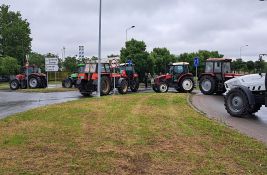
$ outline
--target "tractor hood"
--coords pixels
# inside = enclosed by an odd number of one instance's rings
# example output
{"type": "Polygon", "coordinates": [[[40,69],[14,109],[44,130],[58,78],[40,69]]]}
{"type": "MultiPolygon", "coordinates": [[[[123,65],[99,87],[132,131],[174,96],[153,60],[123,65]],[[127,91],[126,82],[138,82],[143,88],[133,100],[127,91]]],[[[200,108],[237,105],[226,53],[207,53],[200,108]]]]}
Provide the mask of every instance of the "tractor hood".
{"type": "Polygon", "coordinates": [[[263,74],[254,74],[246,75],[234,78],[229,80],[225,82],[225,87],[227,91],[227,92],[233,88],[239,86],[244,86],[248,88],[252,91],[262,91],[266,90],[265,83],[265,78],[266,74],[265,73],[263,74]]]}

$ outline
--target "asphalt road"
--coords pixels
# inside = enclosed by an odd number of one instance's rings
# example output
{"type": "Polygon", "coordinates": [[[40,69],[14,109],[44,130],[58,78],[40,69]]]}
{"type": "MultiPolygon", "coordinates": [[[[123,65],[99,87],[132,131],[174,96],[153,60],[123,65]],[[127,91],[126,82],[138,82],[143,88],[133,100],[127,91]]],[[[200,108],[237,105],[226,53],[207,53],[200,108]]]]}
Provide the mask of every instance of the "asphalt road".
{"type": "Polygon", "coordinates": [[[211,95],[213,96],[207,96],[200,93],[198,93],[192,97],[192,102],[195,107],[199,110],[207,114],[208,117],[213,118],[234,128],[242,133],[255,138],[267,144],[267,108],[263,106],[259,112],[252,116],[245,116],[242,118],[235,117],[231,117],[226,111],[224,107],[224,101],[223,96],[211,95]]]}
{"type": "Polygon", "coordinates": [[[4,118],[10,115],[20,112],[27,111],[27,110],[42,106],[70,101],[78,99],[82,97],[78,91],[68,92],[47,93],[24,93],[14,92],[4,91],[0,91],[0,119],[4,118]]]}

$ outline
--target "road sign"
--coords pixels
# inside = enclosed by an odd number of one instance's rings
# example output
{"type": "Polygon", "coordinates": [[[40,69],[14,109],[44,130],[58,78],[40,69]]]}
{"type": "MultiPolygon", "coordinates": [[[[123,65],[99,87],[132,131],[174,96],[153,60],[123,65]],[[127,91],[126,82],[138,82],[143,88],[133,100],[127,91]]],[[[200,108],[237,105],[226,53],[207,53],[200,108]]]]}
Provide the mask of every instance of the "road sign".
{"type": "Polygon", "coordinates": [[[197,67],[199,66],[199,59],[200,58],[196,57],[194,59],[194,66],[197,67]]]}
{"type": "Polygon", "coordinates": [[[59,69],[58,65],[46,65],[45,67],[45,71],[48,72],[57,72],[59,69]]]}
{"type": "Polygon", "coordinates": [[[58,58],[45,58],[45,64],[48,65],[58,65],[58,58]]]}
{"type": "Polygon", "coordinates": [[[127,62],[128,64],[132,64],[132,60],[128,60],[127,62]]]}
{"type": "Polygon", "coordinates": [[[111,68],[116,68],[118,65],[118,63],[116,59],[113,59],[111,62],[111,68]]]}

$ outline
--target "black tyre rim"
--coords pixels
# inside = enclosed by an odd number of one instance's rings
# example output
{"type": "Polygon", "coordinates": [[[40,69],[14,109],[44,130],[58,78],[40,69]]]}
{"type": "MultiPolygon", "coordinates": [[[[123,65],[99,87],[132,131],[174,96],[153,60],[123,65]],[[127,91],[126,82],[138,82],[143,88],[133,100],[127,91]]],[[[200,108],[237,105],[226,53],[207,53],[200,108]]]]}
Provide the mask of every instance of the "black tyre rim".
{"type": "Polygon", "coordinates": [[[244,101],[243,97],[239,94],[236,94],[234,93],[230,95],[228,99],[227,104],[229,105],[229,109],[235,113],[237,113],[241,112],[244,107],[244,101]]]}

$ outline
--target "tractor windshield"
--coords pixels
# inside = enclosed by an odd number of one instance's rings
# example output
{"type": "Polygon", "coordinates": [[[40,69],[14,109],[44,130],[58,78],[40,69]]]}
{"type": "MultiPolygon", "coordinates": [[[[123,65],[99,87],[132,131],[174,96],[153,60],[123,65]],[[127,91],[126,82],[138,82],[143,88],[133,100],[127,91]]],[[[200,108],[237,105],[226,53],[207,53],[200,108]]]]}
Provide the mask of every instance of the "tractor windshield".
{"type": "Polygon", "coordinates": [[[231,63],[229,62],[224,62],[223,65],[223,73],[231,73],[231,63]]]}
{"type": "Polygon", "coordinates": [[[180,74],[186,72],[186,70],[189,70],[185,68],[187,68],[187,67],[183,65],[178,65],[174,66],[170,66],[169,73],[172,74],[180,74]]]}
{"type": "Polygon", "coordinates": [[[83,73],[85,69],[85,66],[79,66],[77,70],[77,73],[83,73]]]}
{"type": "Polygon", "coordinates": [[[213,66],[214,66],[213,62],[206,62],[205,67],[205,72],[208,73],[213,72],[213,66]]]}

